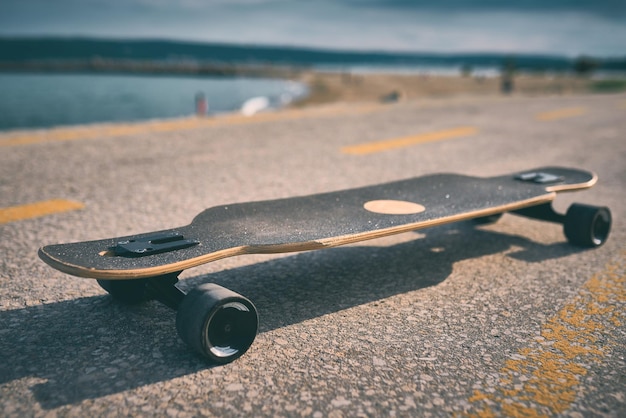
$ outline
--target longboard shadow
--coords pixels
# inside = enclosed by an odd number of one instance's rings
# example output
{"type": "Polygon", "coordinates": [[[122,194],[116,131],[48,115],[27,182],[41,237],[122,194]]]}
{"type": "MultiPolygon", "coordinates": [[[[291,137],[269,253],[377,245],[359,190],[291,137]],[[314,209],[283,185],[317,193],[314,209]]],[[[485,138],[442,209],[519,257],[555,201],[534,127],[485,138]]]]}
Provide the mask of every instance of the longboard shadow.
{"type": "Polygon", "coordinates": [[[425,235],[423,239],[417,239],[388,247],[354,245],[336,248],[331,251],[317,251],[297,254],[289,257],[188,279],[182,285],[191,287],[207,282],[213,282],[243,294],[253,300],[262,317],[259,332],[265,332],[382,299],[439,284],[449,277],[456,262],[504,252],[513,248],[520,248],[506,255],[515,259],[533,263],[563,257],[583,250],[563,242],[545,245],[533,242],[524,237],[511,235],[475,228],[471,222],[443,226],[415,233],[425,235]]]}
{"type": "MultiPolygon", "coordinates": [[[[5,324],[0,341],[0,357],[11,360],[0,363],[0,384],[27,378],[35,398],[45,410],[89,399],[93,399],[191,374],[210,367],[203,359],[192,352],[173,332],[175,317],[172,311],[156,303],[128,307],[115,302],[108,296],[98,296],[9,311],[0,312],[0,323],[5,324]]],[[[456,224],[426,231],[429,237],[386,247],[369,245],[340,247],[332,250],[301,253],[248,266],[191,278],[182,283],[190,285],[209,281],[225,285],[253,299],[261,314],[261,333],[399,294],[440,284],[450,276],[454,264],[459,261],[503,252],[515,246],[523,248],[529,262],[564,256],[579,250],[566,244],[549,246],[534,243],[524,238],[481,229],[469,231],[464,224],[456,224]]]]}

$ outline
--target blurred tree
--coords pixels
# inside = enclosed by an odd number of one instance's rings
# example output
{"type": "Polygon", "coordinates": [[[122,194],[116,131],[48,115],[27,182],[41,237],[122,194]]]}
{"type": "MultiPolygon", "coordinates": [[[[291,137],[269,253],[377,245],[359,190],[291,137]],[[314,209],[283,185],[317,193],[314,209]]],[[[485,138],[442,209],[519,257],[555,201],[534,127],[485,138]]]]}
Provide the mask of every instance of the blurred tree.
{"type": "Polygon", "coordinates": [[[593,58],[588,56],[579,56],[574,62],[574,70],[578,75],[583,76],[588,76],[599,67],[599,62],[593,58]]]}

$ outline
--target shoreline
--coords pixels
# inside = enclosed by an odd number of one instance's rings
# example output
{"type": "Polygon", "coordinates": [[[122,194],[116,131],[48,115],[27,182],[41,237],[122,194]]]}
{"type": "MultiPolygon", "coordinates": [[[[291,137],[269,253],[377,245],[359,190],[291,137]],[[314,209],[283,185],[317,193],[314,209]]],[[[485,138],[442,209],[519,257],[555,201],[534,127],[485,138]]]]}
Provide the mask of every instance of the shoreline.
{"type": "MultiPolygon", "coordinates": [[[[606,82],[585,77],[562,74],[547,75],[528,73],[516,73],[510,78],[511,87],[509,92],[503,92],[503,76],[463,75],[446,75],[369,72],[361,73],[345,71],[321,71],[306,69],[280,69],[280,73],[263,73],[263,78],[273,78],[305,84],[308,88],[308,96],[283,106],[262,111],[256,114],[266,114],[294,110],[300,110],[336,104],[379,104],[416,101],[428,99],[463,97],[477,98],[496,97],[556,96],[577,94],[618,93],[626,91],[626,78],[622,77],[606,82]],[[608,89],[603,87],[603,83],[608,85],[608,89]]],[[[27,132],[66,129],[96,125],[121,125],[153,123],[158,120],[172,121],[189,119],[197,116],[192,114],[171,118],[153,118],[128,121],[107,121],[69,125],[58,125],[46,127],[28,127],[0,130],[0,135],[5,136],[27,132]]],[[[219,119],[235,115],[242,115],[240,110],[208,115],[197,119],[219,119]]],[[[179,73],[171,76],[185,76],[179,73]]],[[[62,70],[54,73],[67,73],[62,70]]],[[[255,78],[249,74],[244,76],[255,78]]]]}
{"type": "MultiPolygon", "coordinates": [[[[443,108],[461,103],[498,102],[534,101],[543,98],[553,98],[606,96],[606,94],[583,94],[564,95],[521,95],[461,95],[430,97],[425,97],[421,100],[408,100],[398,103],[362,102],[337,102],[297,107],[293,106],[261,112],[248,116],[238,112],[227,112],[212,116],[201,116],[193,115],[169,118],[156,118],[123,122],[119,121],[111,121],[33,128],[24,128],[0,131],[0,147],[25,145],[43,142],[63,142],[88,139],[124,137],[148,132],[157,133],[169,132],[173,133],[225,125],[243,125],[304,118],[315,118],[338,117],[345,115],[354,115],[394,109],[395,106],[408,106],[418,108],[443,108]]],[[[626,99],[626,92],[610,94],[619,98],[626,99]]]]}

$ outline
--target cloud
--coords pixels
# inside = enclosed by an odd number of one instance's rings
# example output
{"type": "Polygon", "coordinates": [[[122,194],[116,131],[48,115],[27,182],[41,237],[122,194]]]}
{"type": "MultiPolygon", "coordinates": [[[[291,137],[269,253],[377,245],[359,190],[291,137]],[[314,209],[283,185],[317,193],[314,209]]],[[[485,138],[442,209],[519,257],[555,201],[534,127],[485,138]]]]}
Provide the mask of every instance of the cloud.
{"type": "Polygon", "coordinates": [[[298,0],[0,0],[0,35],[68,35],[115,37],[168,38],[187,40],[289,45],[347,49],[446,52],[506,52],[608,55],[626,55],[626,11],[621,0],[598,0],[592,1],[570,0],[519,0],[515,1],[485,0],[466,1],[462,0],[318,0],[314,2],[298,0]]]}
{"type": "Polygon", "coordinates": [[[342,0],[356,7],[382,8],[387,9],[392,8],[401,9],[405,11],[440,12],[458,13],[463,12],[495,12],[518,13],[540,13],[544,12],[553,13],[579,13],[600,16],[612,19],[623,19],[626,15],[626,8],[623,0],[527,0],[504,1],[500,0],[439,0],[435,1],[425,0],[342,0]]]}

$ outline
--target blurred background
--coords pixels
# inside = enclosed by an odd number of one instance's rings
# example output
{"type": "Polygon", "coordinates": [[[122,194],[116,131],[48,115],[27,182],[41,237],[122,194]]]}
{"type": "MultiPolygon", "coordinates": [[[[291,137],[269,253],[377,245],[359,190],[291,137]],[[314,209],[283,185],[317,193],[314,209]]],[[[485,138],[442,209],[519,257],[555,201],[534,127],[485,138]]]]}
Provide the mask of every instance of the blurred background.
{"type": "Polygon", "coordinates": [[[290,106],[308,106],[341,101],[347,102],[412,100],[427,96],[518,94],[566,94],[574,92],[608,92],[626,90],[626,5],[623,0],[569,1],[520,0],[507,2],[492,0],[442,0],[437,2],[400,0],[323,0],[312,2],[292,0],[3,0],[0,4],[0,130],[7,130],[102,122],[212,115],[230,112],[249,114],[290,106]]]}

